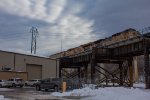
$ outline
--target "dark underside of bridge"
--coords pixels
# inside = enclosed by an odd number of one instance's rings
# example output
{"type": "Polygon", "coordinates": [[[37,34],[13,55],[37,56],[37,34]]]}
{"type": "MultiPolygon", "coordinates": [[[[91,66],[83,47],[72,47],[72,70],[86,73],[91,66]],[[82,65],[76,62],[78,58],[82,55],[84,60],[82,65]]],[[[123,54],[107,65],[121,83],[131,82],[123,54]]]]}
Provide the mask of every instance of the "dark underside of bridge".
{"type": "Polygon", "coordinates": [[[118,43],[114,43],[110,45],[105,46],[93,47],[92,50],[86,51],[79,54],[73,55],[74,56],[64,57],[60,58],[59,73],[59,77],[61,77],[61,78],[66,75],[67,78],[72,78],[76,76],[78,76],[78,78],[82,78],[84,77],[86,83],[87,79],[88,70],[88,66],[90,63],[90,75],[91,83],[95,84],[97,74],[95,73],[98,73],[104,76],[104,77],[98,80],[98,84],[104,83],[105,81],[107,86],[109,79],[110,76],[114,86],[114,82],[121,86],[133,86],[133,70],[132,61],[134,56],[137,56],[144,55],[144,61],[145,81],[145,88],[150,88],[150,70],[149,63],[150,43],[150,37],[148,36],[140,36],[135,38],[134,38],[124,41],[118,43]],[[110,72],[107,69],[100,66],[99,63],[112,64],[118,64],[119,67],[115,70],[110,72]],[[74,75],[69,74],[66,70],[65,74],[63,73],[63,69],[67,69],[65,68],[77,69],[77,73],[74,73],[74,75]],[[80,75],[83,73],[85,75],[80,75]]]}

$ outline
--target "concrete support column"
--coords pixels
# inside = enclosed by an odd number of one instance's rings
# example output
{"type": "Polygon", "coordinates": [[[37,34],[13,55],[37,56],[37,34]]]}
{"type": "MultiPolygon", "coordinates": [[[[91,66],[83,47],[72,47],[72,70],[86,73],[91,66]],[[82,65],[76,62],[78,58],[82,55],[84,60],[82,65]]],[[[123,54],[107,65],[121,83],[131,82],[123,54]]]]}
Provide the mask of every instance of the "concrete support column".
{"type": "Polygon", "coordinates": [[[130,86],[133,87],[133,69],[132,64],[132,60],[131,58],[128,62],[129,70],[129,78],[130,86]]]}

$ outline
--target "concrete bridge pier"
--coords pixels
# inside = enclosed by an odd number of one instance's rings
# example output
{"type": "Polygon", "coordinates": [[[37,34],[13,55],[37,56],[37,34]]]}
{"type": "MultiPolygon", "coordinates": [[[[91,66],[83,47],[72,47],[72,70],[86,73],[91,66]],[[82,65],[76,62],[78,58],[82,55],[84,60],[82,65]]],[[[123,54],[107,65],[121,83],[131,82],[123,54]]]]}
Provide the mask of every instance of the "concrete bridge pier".
{"type": "Polygon", "coordinates": [[[131,59],[128,61],[129,71],[129,81],[130,87],[133,87],[133,68],[132,63],[133,59],[131,59]]]}

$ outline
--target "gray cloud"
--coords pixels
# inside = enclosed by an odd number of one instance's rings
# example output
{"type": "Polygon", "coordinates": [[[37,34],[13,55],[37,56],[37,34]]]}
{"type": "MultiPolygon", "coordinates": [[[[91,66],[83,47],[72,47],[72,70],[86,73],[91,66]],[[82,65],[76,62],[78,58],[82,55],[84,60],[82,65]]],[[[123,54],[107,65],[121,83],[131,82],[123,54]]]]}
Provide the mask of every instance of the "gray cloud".
{"type": "Polygon", "coordinates": [[[150,13],[149,11],[150,7],[149,5],[150,1],[148,0],[117,0],[113,1],[107,0],[95,0],[95,3],[91,2],[93,1],[88,0],[88,4],[86,6],[85,4],[84,13],[83,11],[80,15],[84,17],[86,16],[86,17],[90,19],[94,19],[94,26],[95,30],[99,32],[99,31],[104,30],[107,34],[107,36],[113,33],[124,30],[125,29],[130,27],[138,29],[141,28],[149,26],[150,22],[148,21],[149,19],[150,13]]]}
{"type": "Polygon", "coordinates": [[[29,30],[31,26],[36,26],[39,31],[38,44],[37,53],[41,55],[47,55],[61,51],[60,50],[61,39],[63,42],[63,50],[76,46],[80,45],[84,43],[108,36],[112,35],[112,34],[123,30],[127,28],[133,28],[140,29],[149,26],[150,24],[149,20],[150,12],[149,13],[150,5],[149,7],[150,1],[148,0],[117,0],[113,1],[107,0],[93,0],[95,1],[89,0],[10,0],[1,0],[0,5],[0,42],[1,46],[0,49],[5,50],[14,51],[24,53],[30,53],[31,32],[29,34],[29,30]]]}

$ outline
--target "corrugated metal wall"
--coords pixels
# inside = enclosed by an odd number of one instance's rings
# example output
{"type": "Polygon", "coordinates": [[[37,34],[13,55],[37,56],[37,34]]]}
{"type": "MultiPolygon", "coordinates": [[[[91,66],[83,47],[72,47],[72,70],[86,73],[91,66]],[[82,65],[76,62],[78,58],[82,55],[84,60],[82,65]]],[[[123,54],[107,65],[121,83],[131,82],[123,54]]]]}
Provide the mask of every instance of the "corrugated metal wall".
{"type": "Polygon", "coordinates": [[[0,79],[7,80],[11,78],[22,78],[25,82],[27,79],[28,74],[25,72],[20,72],[6,71],[0,71],[0,79]]]}
{"type": "Polygon", "coordinates": [[[28,80],[35,79],[42,79],[42,65],[28,64],[26,65],[28,76],[28,80]]]}
{"type": "Polygon", "coordinates": [[[47,78],[54,77],[58,76],[59,66],[59,62],[57,62],[57,67],[56,64],[56,59],[47,58],[41,57],[30,55],[21,54],[17,53],[10,52],[0,51],[0,70],[2,70],[2,68],[10,68],[12,71],[21,72],[19,71],[24,72],[28,72],[29,74],[29,79],[41,78],[43,79],[47,78]],[[30,65],[27,65],[28,64],[30,65]]]}

